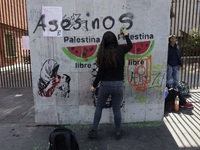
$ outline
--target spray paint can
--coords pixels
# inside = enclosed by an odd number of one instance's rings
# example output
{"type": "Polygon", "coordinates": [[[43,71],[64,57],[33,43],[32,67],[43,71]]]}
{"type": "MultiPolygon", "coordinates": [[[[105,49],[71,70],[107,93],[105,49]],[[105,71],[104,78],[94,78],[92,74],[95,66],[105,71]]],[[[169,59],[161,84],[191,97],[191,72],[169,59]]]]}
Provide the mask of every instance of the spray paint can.
{"type": "Polygon", "coordinates": [[[178,94],[175,99],[174,108],[175,111],[178,111],[179,109],[179,99],[178,94]]]}
{"type": "Polygon", "coordinates": [[[124,27],[121,27],[120,30],[120,38],[124,38],[124,32],[123,34],[124,27]]]}

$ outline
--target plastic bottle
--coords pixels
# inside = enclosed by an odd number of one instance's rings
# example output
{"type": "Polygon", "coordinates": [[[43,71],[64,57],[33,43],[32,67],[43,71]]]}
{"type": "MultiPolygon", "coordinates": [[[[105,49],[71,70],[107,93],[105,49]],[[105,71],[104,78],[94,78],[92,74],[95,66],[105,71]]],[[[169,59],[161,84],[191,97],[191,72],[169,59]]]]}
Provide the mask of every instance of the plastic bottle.
{"type": "Polygon", "coordinates": [[[124,34],[123,33],[124,27],[121,27],[120,30],[120,37],[123,38],[124,38],[124,34]]]}
{"type": "Polygon", "coordinates": [[[179,110],[179,99],[178,94],[175,99],[174,110],[177,111],[179,110]]]}

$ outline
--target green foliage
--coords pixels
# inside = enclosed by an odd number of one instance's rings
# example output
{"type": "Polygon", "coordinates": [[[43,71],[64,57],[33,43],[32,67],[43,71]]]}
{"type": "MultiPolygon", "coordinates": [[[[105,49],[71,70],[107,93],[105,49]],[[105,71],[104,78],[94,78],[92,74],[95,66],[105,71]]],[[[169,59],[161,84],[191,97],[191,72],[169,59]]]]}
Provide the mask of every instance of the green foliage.
{"type": "MultiPolygon", "coordinates": [[[[175,13],[174,13],[172,8],[172,4],[171,4],[170,13],[170,19],[171,19],[175,17],[175,13]]],[[[171,3],[176,3],[175,2],[174,0],[173,0],[172,1],[171,3]]]]}
{"type": "Polygon", "coordinates": [[[180,46],[179,44],[180,49],[184,52],[184,55],[188,55],[192,56],[196,54],[193,54],[193,50],[196,49],[200,49],[200,34],[197,30],[197,29],[194,28],[190,30],[190,36],[188,38],[188,42],[186,43],[187,42],[182,42],[180,46]],[[190,50],[191,50],[191,53],[187,52],[190,50]]]}
{"type": "Polygon", "coordinates": [[[170,13],[170,19],[174,18],[175,17],[175,13],[173,11],[171,6],[170,13]]]}

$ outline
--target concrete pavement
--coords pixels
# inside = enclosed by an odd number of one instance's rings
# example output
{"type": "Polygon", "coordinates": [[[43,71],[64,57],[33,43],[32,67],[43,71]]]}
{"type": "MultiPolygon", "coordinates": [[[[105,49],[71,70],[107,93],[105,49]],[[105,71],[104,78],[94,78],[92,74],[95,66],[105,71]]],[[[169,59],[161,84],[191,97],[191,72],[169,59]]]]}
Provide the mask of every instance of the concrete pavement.
{"type": "MultiPolygon", "coordinates": [[[[98,139],[87,139],[87,133],[91,126],[92,125],[62,125],[73,130],[77,138],[81,150],[175,150],[179,149],[184,150],[200,150],[200,105],[199,101],[200,97],[200,93],[190,93],[192,95],[186,100],[194,105],[194,109],[180,108],[179,112],[175,112],[172,106],[166,106],[165,115],[162,121],[136,123],[122,124],[124,135],[121,140],[117,141],[113,138],[114,132],[114,124],[99,124],[98,139]]],[[[19,89],[0,89],[0,140],[0,150],[48,150],[48,142],[49,134],[58,126],[35,126],[34,119],[34,106],[32,90],[31,88],[23,88],[19,89]]]]}

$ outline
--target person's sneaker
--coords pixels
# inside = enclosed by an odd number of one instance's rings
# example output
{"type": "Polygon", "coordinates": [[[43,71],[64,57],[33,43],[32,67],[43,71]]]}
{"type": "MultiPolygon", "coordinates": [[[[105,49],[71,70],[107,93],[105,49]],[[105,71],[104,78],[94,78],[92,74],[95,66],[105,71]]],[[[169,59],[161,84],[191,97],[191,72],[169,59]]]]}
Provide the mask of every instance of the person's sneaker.
{"type": "Polygon", "coordinates": [[[180,107],[192,108],[194,106],[191,104],[187,103],[184,105],[180,105],[180,107]]]}
{"type": "Polygon", "coordinates": [[[123,134],[121,130],[121,134],[120,132],[119,134],[115,132],[115,138],[116,140],[120,140],[121,139],[123,134]]]}
{"type": "Polygon", "coordinates": [[[88,133],[88,137],[91,138],[96,138],[97,136],[97,130],[90,130],[88,133]]]}

